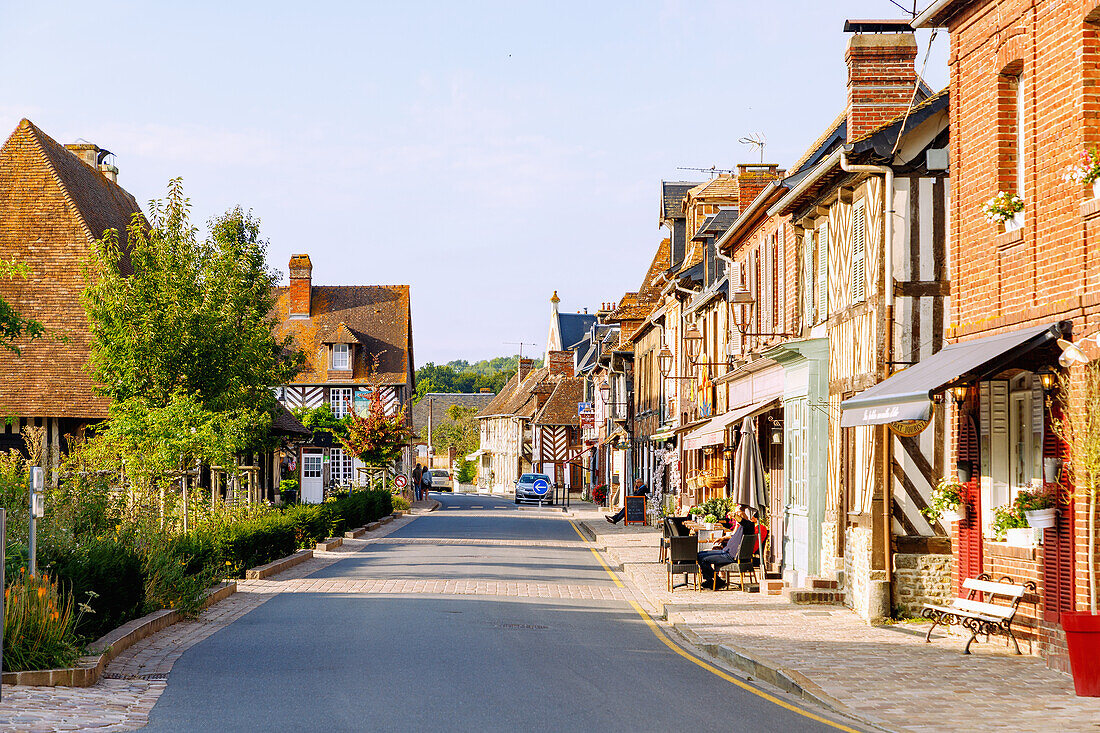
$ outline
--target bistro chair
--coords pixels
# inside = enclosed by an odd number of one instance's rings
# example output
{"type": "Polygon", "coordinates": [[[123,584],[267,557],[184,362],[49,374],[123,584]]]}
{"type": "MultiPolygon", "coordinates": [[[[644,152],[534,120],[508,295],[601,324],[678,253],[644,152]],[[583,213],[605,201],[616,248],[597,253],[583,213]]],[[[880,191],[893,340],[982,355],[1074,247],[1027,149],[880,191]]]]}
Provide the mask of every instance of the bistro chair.
{"type": "Polygon", "coordinates": [[[750,585],[759,585],[754,558],[757,537],[756,533],[742,537],[738,553],[738,557],[735,562],[716,569],[716,578],[724,576],[727,588],[732,588],[730,581],[732,572],[739,572],[740,578],[740,590],[748,592],[745,582],[746,573],[750,580],[750,585]]]}
{"type": "Polygon", "coordinates": [[[687,575],[695,575],[694,589],[699,591],[699,577],[700,569],[698,563],[698,537],[693,536],[672,536],[667,539],[669,544],[667,565],[668,575],[668,592],[674,592],[673,575],[682,573],[686,576],[684,585],[688,585],[687,575]]]}
{"type": "Polygon", "coordinates": [[[670,537],[682,537],[690,535],[690,531],[684,524],[688,518],[684,517],[669,516],[664,518],[663,523],[662,536],[660,541],[659,556],[658,562],[665,562],[667,558],[668,546],[668,541],[670,537]]]}

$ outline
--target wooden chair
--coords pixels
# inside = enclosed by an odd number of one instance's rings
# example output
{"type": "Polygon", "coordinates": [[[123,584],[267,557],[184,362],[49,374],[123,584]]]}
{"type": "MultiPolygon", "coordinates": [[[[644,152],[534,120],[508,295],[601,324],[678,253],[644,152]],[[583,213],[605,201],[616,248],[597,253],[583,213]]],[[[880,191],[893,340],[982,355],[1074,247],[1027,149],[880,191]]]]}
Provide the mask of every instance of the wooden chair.
{"type": "Polygon", "coordinates": [[[688,584],[687,575],[695,575],[694,589],[699,591],[699,579],[700,569],[698,563],[698,538],[694,536],[672,536],[667,539],[669,544],[667,565],[668,575],[668,592],[674,592],[673,575],[681,573],[685,573],[685,581],[684,586],[688,584]]]}
{"type": "Polygon", "coordinates": [[[668,546],[668,538],[675,536],[681,537],[690,535],[690,531],[684,524],[688,518],[684,517],[669,516],[664,518],[659,551],[659,558],[658,562],[665,562],[667,558],[668,546]]]}
{"type": "Polygon", "coordinates": [[[754,559],[757,536],[754,532],[754,534],[742,536],[738,554],[738,558],[735,562],[716,569],[716,579],[722,576],[728,588],[733,588],[730,582],[731,572],[739,572],[740,578],[740,587],[742,591],[748,592],[745,583],[745,577],[748,573],[751,585],[759,586],[759,580],[756,574],[756,565],[754,559]]]}

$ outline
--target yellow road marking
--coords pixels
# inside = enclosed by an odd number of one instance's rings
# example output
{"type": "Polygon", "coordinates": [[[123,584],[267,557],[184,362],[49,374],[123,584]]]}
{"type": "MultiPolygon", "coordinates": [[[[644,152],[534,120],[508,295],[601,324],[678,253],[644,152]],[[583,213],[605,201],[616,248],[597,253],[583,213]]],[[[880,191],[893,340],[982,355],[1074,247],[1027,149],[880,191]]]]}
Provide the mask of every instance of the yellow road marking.
{"type": "MultiPolygon", "coordinates": [[[[828,719],[794,705],[756,688],[738,679],[688,652],[669,638],[650,616],[636,601],[630,600],[629,603],[650,629],[654,635],[670,649],[677,654],[718,677],[748,692],[790,711],[847,733],[859,733],[859,731],[828,719]]],[[[581,539],[587,546],[614,582],[617,587],[625,587],[617,574],[606,563],[596,549],[577,527],[571,519],[570,524],[581,539]]]]}

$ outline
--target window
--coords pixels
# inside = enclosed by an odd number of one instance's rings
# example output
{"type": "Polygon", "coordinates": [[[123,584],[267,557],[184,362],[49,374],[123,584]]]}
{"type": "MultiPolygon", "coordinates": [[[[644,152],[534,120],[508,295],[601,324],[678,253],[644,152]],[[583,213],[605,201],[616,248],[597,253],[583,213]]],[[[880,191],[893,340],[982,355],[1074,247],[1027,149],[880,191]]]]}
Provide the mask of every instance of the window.
{"type": "Polygon", "coordinates": [[[1020,490],[1030,488],[1042,479],[1043,411],[1043,395],[1038,380],[1028,371],[1007,380],[993,380],[980,383],[981,468],[982,482],[982,516],[985,532],[990,533],[994,508],[1005,505],[1013,501],[1020,490]]]}
{"type": "Polygon", "coordinates": [[[332,484],[341,486],[350,484],[353,479],[353,464],[351,456],[342,449],[332,448],[330,451],[330,475],[332,484]]]}
{"type": "Polygon", "coordinates": [[[330,406],[334,416],[338,419],[343,418],[350,410],[350,405],[352,397],[352,392],[351,388],[330,388],[330,406]]]}
{"type": "Polygon", "coordinates": [[[815,324],[826,320],[828,315],[828,225],[825,221],[817,228],[816,237],[816,254],[817,260],[816,264],[817,280],[815,289],[816,295],[816,313],[815,324]]]}
{"type": "Polygon", "coordinates": [[[865,223],[866,215],[864,201],[860,200],[853,205],[852,210],[851,239],[851,250],[852,254],[850,270],[850,299],[853,304],[864,301],[866,296],[865,275],[865,223]]]}
{"type": "Polygon", "coordinates": [[[322,477],[322,455],[319,453],[307,453],[303,455],[302,470],[304,479],[314,479],[322,477]]]}
{"type": "Polygon", "coordinates": [[[346,370],[350,369],[349,356],[349,344],[332,344],[332,370],[346,370]]]}

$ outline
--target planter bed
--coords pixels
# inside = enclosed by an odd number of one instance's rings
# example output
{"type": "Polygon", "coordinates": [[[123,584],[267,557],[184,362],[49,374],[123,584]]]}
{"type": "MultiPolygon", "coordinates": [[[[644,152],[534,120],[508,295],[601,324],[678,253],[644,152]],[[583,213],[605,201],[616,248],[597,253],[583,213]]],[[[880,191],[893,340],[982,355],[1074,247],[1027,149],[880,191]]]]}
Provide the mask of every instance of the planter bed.
{"type": "Polygon", "coordinates": [[[316,551],[330,551],[342,545],[344,537],[331,537],[323,541],[316,543],[316,551]]]}
{"type": "MultiPolygon", "coordinates": [[[[5,672],[2,676],[2,684],[21,685],[87,687],[94,685],[100,678],[107,664],[135,643],[182,620],[184,615],[173,609],[162,609],[127,623],[108,633],[89,645],[89,654],[80,658],[76,667],[45,670],[31,670],[19,672],[5,672]]],[[[202,606],[203,610],[236,592],[237,586],[236,581],[228,581],[212,587],[206,591],[202,606]]]]}
{"type": "Polygon", "coordinates": [[[348,539],[356,539],[367,532],[371,528],[371,524],[365,527],[361,527],[345,532],[344,537],[348,539]]]}
{"type": "Polygon", "coordinates": [[[245,575],[246,579],[263,579],[288,569],[308,560],[313,558],[314,550],[305,549],[288,556],[257,567],[248,569],[245,575]]]}

